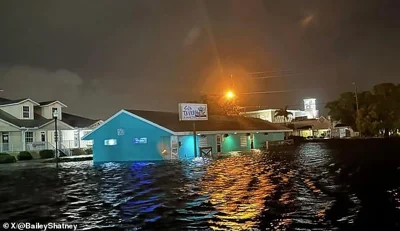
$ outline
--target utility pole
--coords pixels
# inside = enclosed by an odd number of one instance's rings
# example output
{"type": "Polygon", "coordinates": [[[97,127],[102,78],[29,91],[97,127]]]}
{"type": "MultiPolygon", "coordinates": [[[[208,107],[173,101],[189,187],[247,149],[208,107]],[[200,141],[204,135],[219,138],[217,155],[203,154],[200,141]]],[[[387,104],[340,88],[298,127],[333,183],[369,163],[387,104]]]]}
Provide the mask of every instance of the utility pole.
{"type": "Polygon", "coordinates": [[[55,141],[55,154],[56,168],[58,168],[58,163],[59,159],[58,161],[59,156],[58,143],[58,130],[57,126],[58,112],[59,111],[55,110],[53,112],[53,116],[55,124],[55,131],[54,135],[55,141]]]}
{"type": "MultiPolygon", "coordinates": [[[[360,116],[359,111],[358,95],[357,89],[357,85],[354,81],[353,84],[355,88],[355,92],[356,108],[357,112],[356,121],[356,126],[358,122],[359,123],[360,116]]],[[[361,129],[359,132],[359,136],[361,137],[361,129]]]]}

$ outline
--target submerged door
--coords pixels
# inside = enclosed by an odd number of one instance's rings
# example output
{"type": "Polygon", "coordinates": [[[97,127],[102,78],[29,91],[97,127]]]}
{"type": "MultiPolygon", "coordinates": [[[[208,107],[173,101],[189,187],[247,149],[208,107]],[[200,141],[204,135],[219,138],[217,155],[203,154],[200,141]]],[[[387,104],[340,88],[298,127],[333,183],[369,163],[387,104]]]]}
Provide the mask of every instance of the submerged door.
{"type": "Polygon", "coordinates": [[[2,135],[2,147],[1,147],[3,152],[9,151],[9,133],[3,132],[2,135]]]}
{"type": "Polygon", "coordinates": [[[216,149],[217,153],[220,153],[221,151],[221,142],[222,144],[221,139],[221,135],[216,135],[216,149]]]}

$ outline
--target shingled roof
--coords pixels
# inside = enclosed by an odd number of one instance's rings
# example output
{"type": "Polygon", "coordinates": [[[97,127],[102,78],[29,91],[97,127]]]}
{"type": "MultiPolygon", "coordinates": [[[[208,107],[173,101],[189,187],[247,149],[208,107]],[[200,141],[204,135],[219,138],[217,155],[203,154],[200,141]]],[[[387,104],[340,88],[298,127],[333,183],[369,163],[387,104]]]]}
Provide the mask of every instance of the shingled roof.
{"type": "Polygon", "coordinates": [[[89,127],[99,121],[101,120],[95,120],[79,116],[63,112],[62,115],[62,121],[73,127],[80,128],[84,128],[89,127]]]}
{"type": "Polygon", "coordinates": [[[17,103],[27,100],[29,99],[27,98],[12,100],[5,98],[0,98],[0,105],[5,105],[17,103]]]}
{"type": "MultiPolygon", "coordinates": [[[[214,115],[209,117],[207,121],[196,121],[196,130],[200,132],[201,131],[242,131],[263,130],[274,131],[272,130],[281,131],[290,131],[291,129],[280,125],[274,124],[270,122],[256,118],[237,116],[218,116],[214,115]]],[[[135,110],[124,110],[168,129],[175,132],[188,132],[193,130],[193,123],[189,121],[179,121],[179,117],[178,113],[168,112],[151,111],[135,110]]]]}
{"type": "Polygon", "coordinates": [[[22,120],[17,118],[6,112],[2,110],[0,110],[0,119],[1,119],[12,124],[17,126],[20,127],[32,128],[41,126],[51,121],[50,119],[47,119],[35,113],[34,116],[34,120],[22,120]]]}

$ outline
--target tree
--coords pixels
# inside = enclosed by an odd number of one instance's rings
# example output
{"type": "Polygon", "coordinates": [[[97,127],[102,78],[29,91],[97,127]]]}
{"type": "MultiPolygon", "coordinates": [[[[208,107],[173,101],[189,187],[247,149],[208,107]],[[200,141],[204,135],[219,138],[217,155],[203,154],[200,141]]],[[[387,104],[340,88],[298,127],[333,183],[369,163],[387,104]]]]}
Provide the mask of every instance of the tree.
{"type": "Polygon", "coordinates": [[[356,124],[356,104],[355,100],[354,93],[350,92],[346,92],[341,94],[337,100],[333,101],[327,103],[325,107],[329,110],[329,114],[333,120],[340,121],[341,121],[341,123],[345,124],[353,128],[353,129],[357,129],[356,124]]]}
{"type": "Polygon", "coordinates": [[[334,120],[341,121],[341,123],[349,125],[349,126],[367,136],[378,135],[383,132],[386,138],[391,132],[395,132],[399,129],[400,123],[400,85],[396,85],[391,83],[384,83],[382,84],[375,85],[371,91],[365,91],[358,93],[359,105],[359,117],[357,114],[355,96],[353,92],[348,92],[341,94],[338,100],[327,103],[326,108],[329,109],[329,114],[334,120]]]}
{"type": "Polygon", "coordinates": [[[282,108],[276,111],[275,112],[274,118],[275,117],[277,117],[282,116],[284,119],[284,123],[286,126],[286,122],[291,114],[292,116],[293,114],[293,113],[288,111],[287,108],[289,107],[287,106],[284,108],[282,108]]]}

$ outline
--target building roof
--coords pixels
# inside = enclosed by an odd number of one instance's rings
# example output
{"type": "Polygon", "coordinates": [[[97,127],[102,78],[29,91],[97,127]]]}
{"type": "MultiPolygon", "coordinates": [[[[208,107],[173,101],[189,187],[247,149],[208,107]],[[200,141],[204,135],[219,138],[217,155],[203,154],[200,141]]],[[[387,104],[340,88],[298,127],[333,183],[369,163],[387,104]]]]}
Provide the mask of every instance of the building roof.
{"type": "Polygon", "coordinates": [[[79,116],[63,112],[62,115],[62,121],[73,127],[80,128],[84,128],[89,127],[94,124],[102,120],[95,120],[79,116]]]}
{"type": "Polygon", "coordinates": [[[51,121],[50,119],[47,119],[35,113],[34,116],[34,120],[25,120],[19,119],[8,113],[2,110],[0,110],[0,119],[19,127],[24,127],[29,128],[38,127],[43,125],[51,121]]]}
{"type": "Polygon", "coordinates": [[[58,103],[65,107],[68,107],[66,105],[57,100],[51,100],[53,101],[49,101],[39,102],[40,106],[45,106],[50,105],[54,103],[58,103]]]}
{"type": "MultiPolygon", "coordinates": [[[[208,121],[196,121],[196,130],[200,132],[201,131],[236,131],[267,130],[281,130],[279,131],[287,130],[291,130],[289,128],[256,118],[237,116],[218,116],[214,115],[209,117],[208,121]]],[[[151,111],[133,110],[125,110],[144,119],[152,122],[168,129],[175,132],[189,132],[193,130],[193,122],[189,121],[179,121],[179,117],[178,113],[168,112],[151,111]]]]}
{"type": "Polygon", "coordinates": [[[49,101],[39,102],[40,106],[43,106],[51,104],[57,102],[57,100],[51,100],[53,101],[49,101]]]}
{"type": "Polygon", "coordinates": [[[28,100],[28,98],[19,99],[13,100],[5,98],[0,98],[0,105],[5,105],[17,103],[21,103],[20,102],[28,100]]]}

